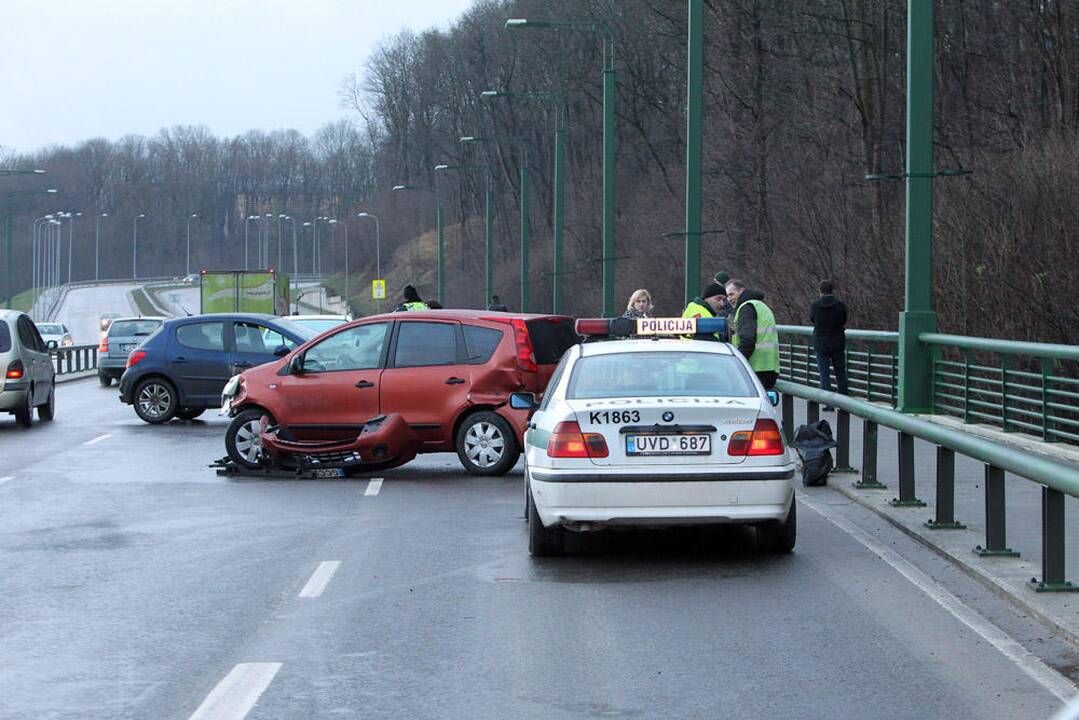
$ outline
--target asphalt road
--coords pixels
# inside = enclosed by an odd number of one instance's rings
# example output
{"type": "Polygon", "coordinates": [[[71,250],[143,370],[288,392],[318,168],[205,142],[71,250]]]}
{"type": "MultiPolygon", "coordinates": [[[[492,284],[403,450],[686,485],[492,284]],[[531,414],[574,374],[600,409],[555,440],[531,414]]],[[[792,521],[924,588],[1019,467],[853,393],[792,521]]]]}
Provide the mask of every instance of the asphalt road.
{"type": "Polygon", "coordinates": [[[125,316],[138,314],[138,309],[131,297],[130,292],[142,285],[103,285],[95,287],[76,288],[69,291],[57,313],[55,320],[66,324],[76,345],[95,344],[100,341],[100,316],[105,313],[118,313],[125,316]]]}
{"type": "Polygon", "coordinates": [[[801,496],[799,546],[790,557],[760,556],[746,530],[615,533],[582,537],[570,557],[534,561],[527,555],[519,469],[502,479],[465,476],[453,455],[434,455],[385,474],[381,488],[365,479],[326,481],[238,481],[219,478],[205,465],[223,454],[221,419],[147,427],[109,390],[84,381],[58,387],[58,420],[23,431],[0,415],[0,718],[463,718],[759,718],[1046,718],[1061,704],[1054,694],[1079,667],[1076,650],[883,521],[825,487],[801,496]]]}

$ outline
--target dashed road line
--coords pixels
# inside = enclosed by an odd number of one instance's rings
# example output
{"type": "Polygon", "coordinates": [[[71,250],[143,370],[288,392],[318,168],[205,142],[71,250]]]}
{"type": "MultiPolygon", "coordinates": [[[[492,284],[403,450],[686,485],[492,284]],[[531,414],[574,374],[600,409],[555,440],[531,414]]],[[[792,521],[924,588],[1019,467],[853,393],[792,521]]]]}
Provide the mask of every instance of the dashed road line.
{"type": "Polygon", "coordinates": [[[1065,701],[1075,696],[1077,688],[1068,678],[1050,667],[998,627],[962,601],[895,551],[883,545],[868,533],[847,520],[815,502],[799,496],[798,500],[831,522],[883,560],[909,581],[1014,663],[1026,674],[1059,699],[1065,701]]]}
{"type": "Polygon", "coordinates": [[[236,665],[228,675],[218,683],[195,712],[191,715],[189,720],[243,720],[257,702],[259,698],[268,687],[278,671],[282,667],[282,663],[242,663],[236,665]]]}
{"type": "Polygon", "coordinates": [[[364,494],[366,496],[377,496],[381,489],[383,482],[383,478],[372,478],[369,482],[364,494]]]}
{"type": "Polygon", "coordinates": [[[93,445],[106,439],[113,435],[110,433],[106,433],[90,440],[83,442],[82,445],[87,446],[93,445]]]}
{"type": "Polygon", "coordinates": [[[299,594],[299,598],[316,598],[320,596],[328,585],[341,564],[341,561],[323,561],[318,566],[304,587],[299,594]]]}

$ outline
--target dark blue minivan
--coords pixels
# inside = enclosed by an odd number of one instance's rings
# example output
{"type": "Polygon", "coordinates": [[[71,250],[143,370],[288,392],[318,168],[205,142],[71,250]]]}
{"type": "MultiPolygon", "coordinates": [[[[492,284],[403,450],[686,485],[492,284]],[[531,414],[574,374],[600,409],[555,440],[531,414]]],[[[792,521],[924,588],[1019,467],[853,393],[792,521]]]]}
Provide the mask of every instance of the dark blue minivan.
{"type": "Polygon", "coordinates": [[[247,369],[281,357],[319,333],[290,320],[270,315],[243,313],[201,315],[167,320],[128,356],[127,367],[120,380],[120,400],[133,406],[137,415],[147,423],[163,423],[175,417],[189,420],[220,404],[222,391],[229,378],[247,369]]]}

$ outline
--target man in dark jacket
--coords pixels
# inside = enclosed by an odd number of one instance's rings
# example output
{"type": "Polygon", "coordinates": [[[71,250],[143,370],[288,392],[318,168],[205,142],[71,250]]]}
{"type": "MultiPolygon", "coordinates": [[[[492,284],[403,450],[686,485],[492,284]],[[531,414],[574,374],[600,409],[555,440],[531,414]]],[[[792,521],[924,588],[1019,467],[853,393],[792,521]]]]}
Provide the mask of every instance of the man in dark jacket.
{"type": "MultiPolygon", "coordinates": [[[[820,297],[811,305],[810,317],[814,326],[813,340],[822,391],[832,391],[830,368],[834,368],[839,393],[848,395],[848,388],[845,361],[845,327],[847,320],[847,309],[844,303],[835,298],[833,280],[823,280],[819,286],[820,297]]],[[[833,410],[827,406],[824,410],[833,410]]]]}
{"type": "Polygon", "coordinates": [[[502,302],[497,294],[493,294],[491,297],[491,302],[488,306],[488,311],[508,312],[508,307],[502,302]]]}
{"type": "Polygon", "coordinates": [[[403,290],[402,295],[402,303],[395,308],[395,312],[419,310],[427,310],[426,304],[421,300],[417,290],[412,285],[406,285],[403,290]]]}

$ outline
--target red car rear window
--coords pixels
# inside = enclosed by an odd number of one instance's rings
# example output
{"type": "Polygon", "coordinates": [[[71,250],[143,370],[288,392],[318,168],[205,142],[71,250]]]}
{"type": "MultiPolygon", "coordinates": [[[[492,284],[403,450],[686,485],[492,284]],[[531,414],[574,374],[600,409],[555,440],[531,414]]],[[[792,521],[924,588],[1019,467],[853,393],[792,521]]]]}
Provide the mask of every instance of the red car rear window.
{"type": "Polygon", "coordinates": [[[565,351],[580,341],[574,329],[574,321],[569,318],[549,318],[547,319],[530,320],[526,323],[533,347],[536,363],[542,365],[552,365],[558,363],[565,351]]]}

